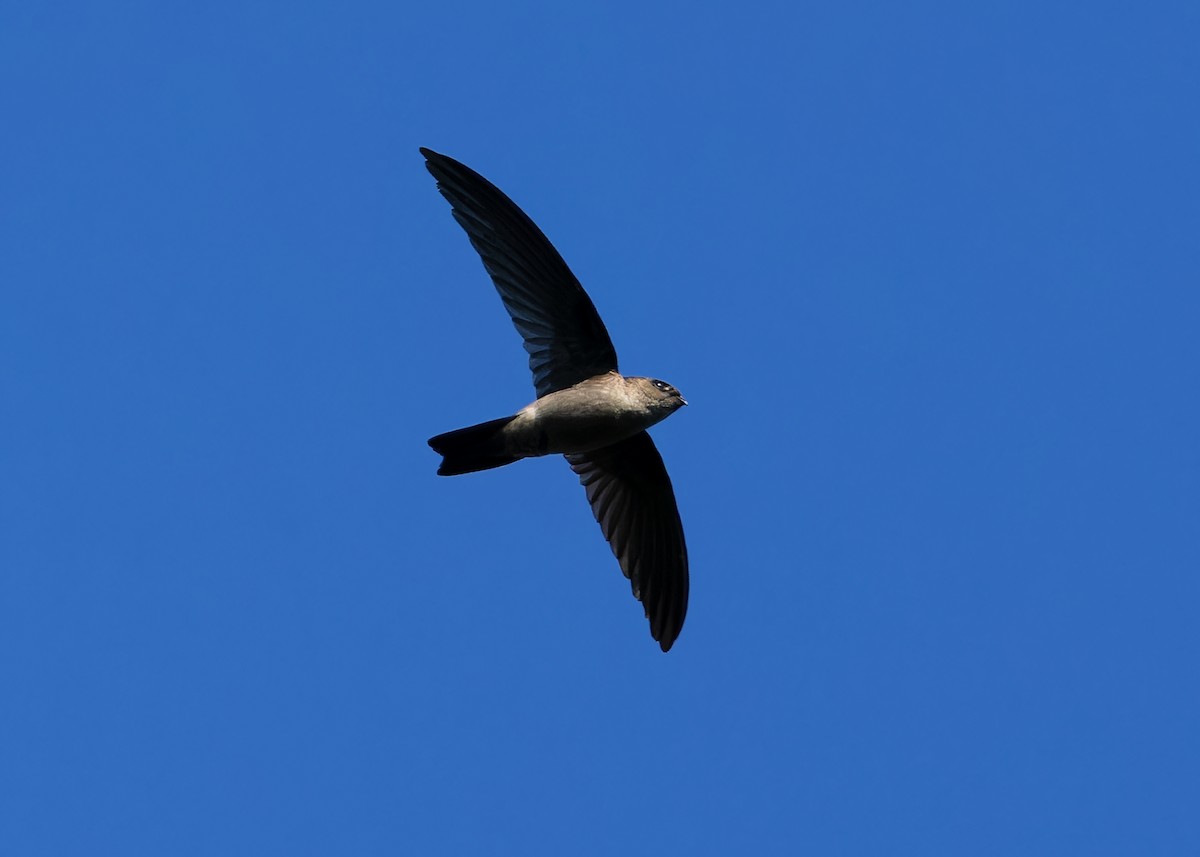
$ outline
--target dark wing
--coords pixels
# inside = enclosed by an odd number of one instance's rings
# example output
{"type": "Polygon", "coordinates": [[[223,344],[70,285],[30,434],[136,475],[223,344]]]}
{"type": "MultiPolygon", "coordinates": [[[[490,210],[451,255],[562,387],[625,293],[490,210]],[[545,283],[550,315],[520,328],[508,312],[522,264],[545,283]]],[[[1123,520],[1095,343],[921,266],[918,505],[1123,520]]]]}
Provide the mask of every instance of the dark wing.
{"type": "Polygon", "coordinates": [[[644,431],[625,440],[592,452],[565,456],[584,486],[594,514],[624,573],[631,581],[634,596],[643,603],[653,636],[664,652],[669,650],[680,632],[686,615],[689,583],[687,554],[682,526],[670,480],[661,457],[648,433],[644,431]]]}
{"type": "Polygon", "coordinates": [[[502,192],[476,172],[449,157],[421,148],[439,190],[452,206],[453,214],[477,250],[525,344],[538,398],[617,368],[617,356],[603,323],[592,302],[555,248],[528,216],[502,192]]]}

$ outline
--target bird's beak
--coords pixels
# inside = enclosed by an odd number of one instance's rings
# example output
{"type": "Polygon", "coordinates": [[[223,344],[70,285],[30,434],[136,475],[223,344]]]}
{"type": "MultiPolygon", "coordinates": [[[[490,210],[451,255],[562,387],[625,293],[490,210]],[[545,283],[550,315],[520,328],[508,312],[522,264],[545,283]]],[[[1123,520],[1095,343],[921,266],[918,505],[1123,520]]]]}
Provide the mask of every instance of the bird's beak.
{"type": "Polygon", "coordinates": [[[681,395],[679,398],[681,402],[684,406],[688,405],[688,402],[681,395]]]}

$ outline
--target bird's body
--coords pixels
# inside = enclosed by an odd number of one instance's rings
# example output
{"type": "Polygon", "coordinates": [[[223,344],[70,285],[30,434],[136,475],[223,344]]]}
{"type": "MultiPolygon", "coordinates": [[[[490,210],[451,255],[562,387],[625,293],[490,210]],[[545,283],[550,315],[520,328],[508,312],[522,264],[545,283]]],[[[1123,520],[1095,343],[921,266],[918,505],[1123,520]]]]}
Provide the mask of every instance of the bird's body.
{"type": "Polygon", "coordinates": [[[569,388],[546,395],[522,409],[504,430],[514,450],[535,450],[525,455],[587,453],[625,439],[658,423],[686,403],[676,395],[664,395],[651,378],[625,377],[614,371],[581,382],[569,388]]]}
{"type": "MultiPolygon", "coordinates": [[[[569,388],[548,394],[529,404],[507,420],[498,420],[484,425],[500,423],[497,432],[502,441],[503,452],[514,460],[551,454],[588,453],[625,439],[658,423],[686,403],[677,395],[667,394],[654,384],[668,385],[648,378],[623,376],[614,371],[581,382],[569,388]]],[[[431,446],[439,452],[440,439],[453,432],[430,439],[431,446]]]]}
{"type": "Polygon", "coordinates": [[[511,200],[479,175],[453,159],[422,148],[429,169],[483,261],[528,350],[539,398],[513,415],[438,435],[428,441],[443,457],[439,475],[455,475],[498,467],[529,457],[562,453],[584,486],[594,514],[650,620],[652,635],[666,652],[679,634],[686,613],[689,584],[686,547],[670,480],[647,430],[687,403],[676,388],[658,379],[620,375],[611,341],[588,296],[545,236],[511,200]]]}

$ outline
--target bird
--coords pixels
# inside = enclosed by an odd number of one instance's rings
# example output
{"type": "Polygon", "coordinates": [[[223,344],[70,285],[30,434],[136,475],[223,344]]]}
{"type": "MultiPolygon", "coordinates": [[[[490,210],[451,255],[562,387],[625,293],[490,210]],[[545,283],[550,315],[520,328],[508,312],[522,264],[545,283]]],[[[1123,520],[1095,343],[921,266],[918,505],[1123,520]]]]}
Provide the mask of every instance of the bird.
{"type": "Polygon", "coordinates": [[[504,466],[525,458],[561,453],[583,486],[592,511],[649,622],[651,635],[663,652],[669,651],[681,632],[688,606],[689,574],[685,537],[672,485],[660,453],[646,430],[688,404],[675,386],[655,378],[619,374],[615,349],[600,315],[583,287],[543,232],[511,199],[480,174],[452,158],[422,147],[427,169],[481,259],[527,350],[537,399],[514,414],[434,436],[427,444],[443,457],[437,475],[452,476],[504,466]]]}

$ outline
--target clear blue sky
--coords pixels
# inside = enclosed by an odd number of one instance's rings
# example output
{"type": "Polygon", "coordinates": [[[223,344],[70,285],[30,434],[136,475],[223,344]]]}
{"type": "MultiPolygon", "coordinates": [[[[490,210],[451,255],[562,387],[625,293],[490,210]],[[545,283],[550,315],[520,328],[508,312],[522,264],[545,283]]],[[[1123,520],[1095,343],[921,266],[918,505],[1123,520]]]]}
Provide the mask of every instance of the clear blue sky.
{"type": "Polygon", "coordinates": [[[1200,111],[1200,16],[1194,3],[641,4],[17,3],[0,6],[0,847],[5,855],[1200,854],[1200,111]],[[669,379],[692,404],[653,431],[674,480],[692,557],[692,609],[675,649],[659,652],[565,462],[554,457],[467,477],[439,479],[427,436],[514,411],[534,395],[523,349],[482,267],[421,163],[420,144],[459,158],[498,184],[542,226],[594,298],[628,372],[669,379]]]}

